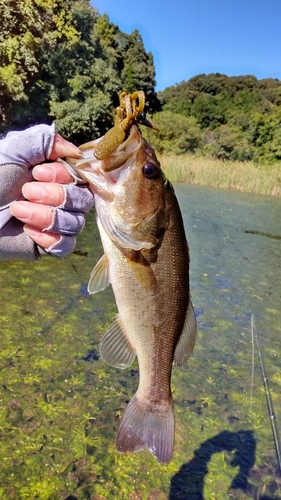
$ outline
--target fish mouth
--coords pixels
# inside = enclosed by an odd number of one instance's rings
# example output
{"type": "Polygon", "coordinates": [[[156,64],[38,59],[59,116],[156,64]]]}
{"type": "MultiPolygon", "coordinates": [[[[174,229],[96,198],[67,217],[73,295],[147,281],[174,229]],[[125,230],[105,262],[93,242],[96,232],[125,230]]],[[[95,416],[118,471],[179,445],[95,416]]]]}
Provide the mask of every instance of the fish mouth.
{"type": "Polygon", "coordinates": [[[101,175],[103,172],[107,174],[122,168],[130,156],[131,156],[137,152],[141,146],[141,142],[142,136],[140,131],[136,125],[132,125],[131,129],[128,137],[122,144],[118,146],[116,150],[103,160],[98,160],[94,155],[94,151],[100,140],[92,141],[80,147],[83,152],[83,157],[77,161],[67,157],[67,161],[79,172],[79,171],[83,172],[89,170],[100,171],[101,175]],[[89,146],[86,150],[87,144],[89,146]]]}
{"type": "Polygon", "coordinates": [[[107,200],[113,200],[114,196],[112,192],[112,187],[125,178],[127,174],[128,161],[140,148],[142,144],[142,136],[138,127],[134,124],[130,130],[129,136],[122,144],[118,146],[116,150],[103,160],[98,160],[94,155],[94,151],[100,140],[98,139],[85,144],[80,147],[83,153],[83,157],[77,160],[72,158],[67,157],[64,162],[67,167],[67,163],[74,169],[77,174],[89,184],[94,194],[97,193],[107,200]]]}

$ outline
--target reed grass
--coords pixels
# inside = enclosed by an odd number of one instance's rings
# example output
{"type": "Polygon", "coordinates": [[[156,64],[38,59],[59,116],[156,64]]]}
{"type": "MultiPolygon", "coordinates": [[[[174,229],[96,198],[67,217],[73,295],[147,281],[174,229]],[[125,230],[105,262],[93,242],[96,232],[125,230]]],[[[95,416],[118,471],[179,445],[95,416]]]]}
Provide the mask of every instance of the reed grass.
{"type": "Polygon", "coordinates": [[[202,157],[190,154],[180,155],[175,155],[159,154],[158,157],[161,163],[163,170],[171,182],[185,182],[228,189],[253,193],[272,195],[281,195],[281,163],[277,163],[272,165],[258,165],[252,162],[224,161],[207,157],[202,157]]]}

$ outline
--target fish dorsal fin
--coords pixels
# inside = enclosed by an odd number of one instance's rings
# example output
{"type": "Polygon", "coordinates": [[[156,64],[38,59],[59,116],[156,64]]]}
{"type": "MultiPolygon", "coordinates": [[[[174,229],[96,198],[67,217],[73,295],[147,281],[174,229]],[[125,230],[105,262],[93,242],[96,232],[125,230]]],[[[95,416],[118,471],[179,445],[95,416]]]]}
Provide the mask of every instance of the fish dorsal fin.
{"type": "Polygon", "coordinates": [[[193,306],[190,298],[189,302],[183,329],[180,337],[177,344],[174,355],[174,366],[179,366],[183,364],[188,358],[192,352],[195,344],[197,332],[197,325],[193,307],[193,306]]]}
{"type": "Polygon", "coordinates": [[[108,258],[104,254],[96,265],[94,269],[92,270],[88,284],[88,293],[93,294],[103,290],[110,284],[109,275],[109,267],[108,258]]]}
{"type": "Polygon", "coordinates": [[[117,315],[114,321],[107,330],[101,340],[100,345],[100,354],[103,360],[108,364],[114,367],[123,369],[130,366],[133,362],[136,356],[133,348],[124,330],[122,322],[117,315]]]}

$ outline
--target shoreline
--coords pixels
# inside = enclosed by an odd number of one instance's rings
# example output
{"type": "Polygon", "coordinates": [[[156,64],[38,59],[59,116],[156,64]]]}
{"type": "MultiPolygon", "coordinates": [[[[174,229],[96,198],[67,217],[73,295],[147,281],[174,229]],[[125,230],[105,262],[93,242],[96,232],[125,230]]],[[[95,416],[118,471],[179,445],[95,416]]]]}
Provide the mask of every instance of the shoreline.
{"type": "Polygon", "coordinates": [[[198,156],[190,154],[180,155],[157,154],[163,170],[171,182],[188,182],[188,183],[233,190],[237,191],[275,196],[281,196],[281,163],[277,163],[270,165],[255,164],[251,161],[247,162],[229,161],[224,161],[208,157],[198,156]]]}

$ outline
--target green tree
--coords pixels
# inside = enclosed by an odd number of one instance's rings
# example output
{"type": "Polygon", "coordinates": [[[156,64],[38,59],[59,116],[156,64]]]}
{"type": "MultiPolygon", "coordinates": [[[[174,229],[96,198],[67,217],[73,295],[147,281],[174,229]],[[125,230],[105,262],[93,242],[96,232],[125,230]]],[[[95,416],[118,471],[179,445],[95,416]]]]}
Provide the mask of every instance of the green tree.
{"type": "Polygon", "coordinates": [[[190,111],[193,103],[196,97],[199,93],[190,88],[188,82],[180,82],[182,83],[167,88],[163,91],[158,92],[158,96],[162,109],[166,111],[166,110],[177,114],[181,114],[185,116],[190,116],[190,111]]]}
{"type": "Polygon", "coordinates": [[[195,152],[200,145],[201,141],[201,133],[196,121],[193,117],[187,117],[167,111],[162,111],[154,115],[153,119],[159,128],[158,132],[148,130],[148,134],[149,140],[153,145],[157,151],[178,154],[189,152],[195,152]]]}
{"type": "Polygon", "coordinates": [[[119,92],[124,91],[131,93],[137,90],[143,90],[146,96],[146,107],[148,112],[154,112],[160,109],[160,104],[155,91],[155,71],[153,57],[150,52],[146,52],[141,35],[138,30],[134,30],[131,34],[126,34],[120,31],[118,27],[110,22],[107,15],[103,15],[97,20],[96,29],[100,39],[100,42],[104,52],[114,68],[118,75],[120,87],[119,92]]]}
{"type": "Polygon", "coordinates": [[[155,110],[155,104],[157,100],[154,88],[156,83],[155,80],[155,72],[152,54],[145,51],[141,35],[136,29],[131,35],[125,36],[127,46],[124,55],[124,67],[121,76],[124,87],[127,92],[133,92],[137,89],[143,90],[147,96],[148,104],[148,110],[151,111],[155,110]]]}
{"type": "Polygon", "coordinates": [[[275,112],[267,116],[258,113],[253,116],[251,125],[252,125],[250,141],[253,145],[255,149],[254,158],[257,161],[264,163],[272,163],[277,160],[281,160],[281,110],[279,107],[275,112]]]}
{"type": "Polygon", "coordinates": [[[141,89],[145,90],[149,111],[157,109],[158,100],[154,90],[155,82],[155,73],[152,55],[145,51],[141,36],[136,30],[130,35],[121,32],[118,27],[109,21],[108,16],[100,16],[95,8],[91,6],[88,0],[9,0],[0,4],[0,59],[0,87],[2,91],[0,105],[1,115],[0,134],[11,128],[23,128],[30,124],[40,121],[49,122],[55,120],[60,131],[69,138],[77,142],[84,142],[103,134],[113,123],[114,108],[118,103],[118,94],[124,90],[131,92],[141,89]],[[132,70],[131,80],[129,70],[130,66],[132,70]]]}
{"type": "Polygon", "coordinates": [[[219,99],[215,96],[203,93],[198,96],[195,100],[191,108],[191,115],[194,117],[201,128],[209,128],[214,129],[221,124],[226,123],[226,108],[224,105],[224,101],[219,99]]]}
{"type": "Polygon", "coordinates": [[[78,33],[72,23],[72,16],[69,8],[71,3],[67,0],[9,0],[0,3],[0,86],[1,92],[0,107],[1,117],[0,132],[12,124],[26,126],[30,121],[29,114],[32,108],[35,120],[40,117],[46,118],[45,105],[44,99],[38,99],[38,94],[42,94],[42,84],[41,79],[44,72],[44,59],[59,43],[72,44],[78,39],[78,33]]]}
{"type": "Polygon", "coordinates": [[[72,11],[74,25],[81,30],[79,40],[70,47],[63,45],[57,47],[48,63],[48,73],[54,76],[50,85],[50,113],[56,121],[58,128],[61,133],[77,143],[84,142],[105,133],[112,124],[113,116],[113,99],[120,89],[120,81],[112,59],[108,52],[104,51],[99,34],[99,15],[87,2],[75,2],[72,11]],[[67,66],[64,61],[68,61],[67,66]]]}

